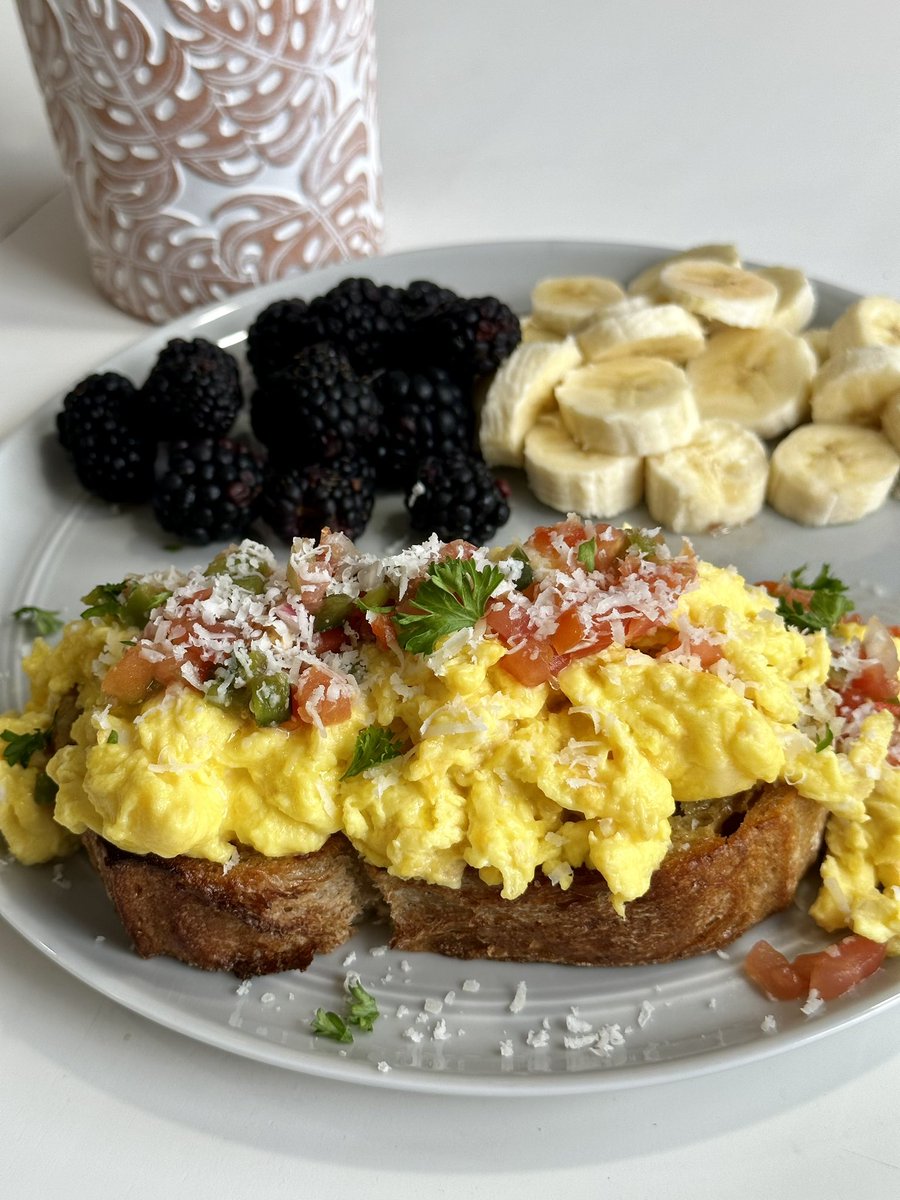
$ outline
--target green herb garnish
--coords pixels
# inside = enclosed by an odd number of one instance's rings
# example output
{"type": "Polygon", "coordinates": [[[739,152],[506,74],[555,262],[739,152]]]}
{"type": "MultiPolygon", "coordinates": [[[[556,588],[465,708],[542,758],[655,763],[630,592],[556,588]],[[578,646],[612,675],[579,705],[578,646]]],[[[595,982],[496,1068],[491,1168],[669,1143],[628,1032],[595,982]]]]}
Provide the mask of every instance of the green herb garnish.
{"type": "Polygon", "coordinates": [[[311,1023],[312,1031],[316,1034],[343,1043],[352,1043],[352,1035],[345,1022],[340,1016],[333,1012],[318,1008],[311,1023]]]}
{"type": "Polygon", "coordinates": [[[34,606],[23,606],[13,612],[13,617],[21,623],[29,625],[41,636],[48,637],[59,631],[64,626],[57,610],[49,610],[34,606]]]}
{"type": "Polygon", "coordinates": [[[115,730],[113,730],[109,733],[106,744],[110,745],[114,745],[118,744],[119,740],[118,732],[115,730]]]}
{"type": "Polygon", "coordinates": [[[347,779],[360,774],[366,770],[400,756],[404,753],[402,744],[389,729],[376,725],[372,725],[363,729],[358,733],[351,761],[342,778],[347,779]]]}
{"type": "Polygon", "coordinates": [[[12,766],[28,767],[32,756],[46,749],[49,739],[49,732],[38,730],[28,733],[16,733],[11,730],[7,729],[0,732],[0,737],[7,745],[3,752],[4,760],[12,766]]]}
{"type": "Polygon", "coordinates": [[[517,545],[508,556],[512,559],[519,561],[523,563],[523,567],[516,582],[516,586],[518,590],[523,591],[532,585],[534,578],[534,574],[531,562],[525,550],[521,547],[517,545]]]}
{"type": "Polygon", "coordinates": [[[817,743],[815,747],[815,752],[819,753],[825,750],[832,745],[834,738],[833,730],[829,726],[821,739],[817,743]]]}
{"type": "Polygon", "coordinates": [[[80,613],[82,618],[101,617],[111,617],[117,621],[121,619],[122,611],[122,594],[128,580],[123,580],[117,583],[109,583],[97,585],[81,599],[88,607],[80,613]]]}
{"type": "Polygon", "coordinates": [[[349,999],[348,1010],[348,1022],[367,1032],[372,1031],[375,1021],[380,1014],[375,999],[362,985],[358,977],[348,977],[346,985],[349,999]]]}
{"type": "Polygon", "coordinates": [[[595,538],[592,538],[580,544],[577,551],[577,559],[585,568],[588,573],[593,572],[596,568],[596,561],[597,547],[595,538]]]}
{"type": "Polygon", "coordinates": [[[417,589],[410,612],[394,611],[392,618],[400,646],[411,653],[431,654],[441,638],[458,630],[471,627],[484,616],[488,600],[504,576],[497,566],[478,567],[473,560],[448,559],[429,566],[426,578],[417,589]]]}
{"type": "Polygon", "coordinates": [[[847,589],[845,584],[830,574],[830,564],[825,564],[812,582],[804,580],[806,565],[789,574],[790,588],[810,592],[809,600],[805,601],[785,596],[779,597],[777,611],[786,624],[803,631],[832,630],[854,607],[852,600],[846,595],[847,589]]]}
{"type": "Polygon", "coordinates": [[[58,789],[58,784],[45,772],[41,772],[38,776],[35,783],[34,798],[36,804],[44,806],[48,806],[54,804],[58,789]]]}

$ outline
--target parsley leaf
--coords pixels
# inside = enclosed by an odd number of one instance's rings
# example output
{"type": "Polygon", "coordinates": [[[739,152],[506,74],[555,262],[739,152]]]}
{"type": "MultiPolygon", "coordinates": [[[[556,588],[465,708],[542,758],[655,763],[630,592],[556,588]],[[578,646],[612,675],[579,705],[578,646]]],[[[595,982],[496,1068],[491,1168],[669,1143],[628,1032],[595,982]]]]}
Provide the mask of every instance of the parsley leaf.
{"type": "Polygon", "coordinates": [[[389,729],[376,725],[370,725],[358,733],[351,761],[342,778],[346,779],[360,774],[371,767],[379,765],[405,753],[401,743],[389,729]]]}
{"type": "Polygon", "coordinates": [[[343,1043],[352,1043],[352,1035],[345,1022],[340,1016],[333,1012],[318,1008],[311,1023],[312,1031],[316,1034],[343,1043]]]}
{"type": "Polygon", "coordinates": [[[815,746],[815,752],[819,753],[830,747],[834,739],[833,729],[829,726],[821,739],[815,746]]]}
{"type": "Polygon", "coordinates": [[[347,981],[347,990],[349,998],[348,1011],[348,1022],[367,1032],[372,1031],[375,1021],[380,1014],[375,999],[362,985],[358,976],[350,976],[347,981]]]}
{"type": "Polygon", "coordinates": [[[24,768],[28,767],[31,757],[36,753],[43,751],[48,745],[49,735],[47,731],[37,730],[30,733],[16,733],[11,730],[7,729],[0,732],[0,737],[7,745],[3,752],[3,756],[6,762],[13,766],[19,765],[24,768]]]}
{"type": "Polygon", "coordinates": [[[60,618],[58,610],[49,610],[34,606],[23,606],[13,612],[13,617],[22,623],[32,626],[38,635],[46,637],[53,635],[62,628],[63,622],[60,618]]]}
{"type": "Polygon", "coordinates": [[[113,730],[109,733],[106,744],[111,745],[118,744],[119,740],[118,732],[115,730],[113,730]]]}
{"type": "Polygon", "coordinates": [[[597,548],[596,539],[593,538],[580,544],[577,553],[577,561],[584,566],[586,571],[590,573],[594,571],[596,567],[596,558],[597,548]]]}
{"type": "Polygon", "coordinates": [[[511,551],[509,558],[522,562],[523,566],[516,583],[516,589],[523,591],[530,587],[534,580],[534,573],[532,565],[527,553],[521,546],[517,546],[511,551]]]}
{"type": "Polygon", "coordinates": [[[92,617],[111,617],[118,621],[121,617],[123,608],[121,595],[126,585],[127,579],[116,583],[109,583],[97,585],[81,599],[88,607],[81,612],[81,617],[85,619],[92,617]]]}
{"type": "Polygon", "coordinates": [[[392,618],[401,648],[417,654],[431,654],[443,636],[472,626],[483,617],[489,598],[503,578],[501,570],[493,565],[479,568],[473,560],[449,559],[429,565],[427,576],[416,591],[411,612],[394,611],[392,618]]]}
{"type": "Polygon", "coordinates": [[[803,631],[829,631],[854,609],[853,601],[846,595],[847,589],[845,584],[830,574],[830,564],[825,564],[812,582],[807,582],[804,577],[806,566],[802,567],[790,573],[789,588],[810,593],[808,600],[786,595],[779,597],[776,611],[788,625],[803,631]]]}

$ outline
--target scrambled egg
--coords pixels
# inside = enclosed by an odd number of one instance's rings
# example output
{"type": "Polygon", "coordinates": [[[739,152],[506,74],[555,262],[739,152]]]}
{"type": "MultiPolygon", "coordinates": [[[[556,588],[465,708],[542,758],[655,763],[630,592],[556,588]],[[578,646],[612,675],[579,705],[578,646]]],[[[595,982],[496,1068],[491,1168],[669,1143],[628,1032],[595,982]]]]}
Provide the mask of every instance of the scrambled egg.
{"type": "Polygon", "coordinates": [[[775,615],[776,602],[761,589],[749,588],[735,572],[701,564],[695,585],[684,591],[668,621],[672,636],[685,629],[700,630],[719,655],[713,667],[701,670],[690,642],[655,656],[617,643],[569,663],[555,681],[526,687],[501,667],[508,650],[479,623],[430,657],[368,643],[360,649],[357,690],[349,719],[328,726],[261,727],[182,683],[154,693],[138,707],[112,703],[100,692],[103,673],[138,631],[87,619],[71,623],[54,648],[39,640],[25,664],[33,692],[27,711],[0,715],[0,728],[16,733],[50,730],[58,701],[77,687],[82,711],[66,744],[26,767],[0,760],[0,829],[15,857],[30,864],[68,853],[88,828],[130,852],[197,856],[227,865],[239,843],[271,856],[312,852],[341,830],[368,861],[398,874],[455,888],[469,867],[513,900],[540,871],[564,889],[579,866],[602,872],[619,910],[644,893],[670,845],[670,818],[676,805],[726,796],[768,781],[786,780],[831,810],[822,890],[812,914],[828,929],[849,926],[900,951],[900,769],[884,766],[894,725],[886,712],[869,716],[849,753],[822,743],[819,704],[832,659],[825,634],[800,634],[775,615]],[[373,725],[392,730],[404,741],[402,755],[345,778],[359,732],[373,725]],[[35,779],[43,768],[57,786],[55,806],[35,803],[35,779]]]}

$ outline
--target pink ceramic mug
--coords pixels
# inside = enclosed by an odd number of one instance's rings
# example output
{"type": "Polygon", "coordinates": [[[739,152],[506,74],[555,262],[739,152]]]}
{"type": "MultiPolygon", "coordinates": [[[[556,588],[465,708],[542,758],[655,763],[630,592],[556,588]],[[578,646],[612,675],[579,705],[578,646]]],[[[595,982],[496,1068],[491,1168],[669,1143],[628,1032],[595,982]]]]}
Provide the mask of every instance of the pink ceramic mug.
{"type": "Polygon", "coordinates": [[[375,116],[373,0],[18,0],[19,11],[85,240],[95,284],[116,305],[140,318],[158,322],[242,288],[343,259],[367,256],[379,248],[382,225],[379,149],[375,116]]]}

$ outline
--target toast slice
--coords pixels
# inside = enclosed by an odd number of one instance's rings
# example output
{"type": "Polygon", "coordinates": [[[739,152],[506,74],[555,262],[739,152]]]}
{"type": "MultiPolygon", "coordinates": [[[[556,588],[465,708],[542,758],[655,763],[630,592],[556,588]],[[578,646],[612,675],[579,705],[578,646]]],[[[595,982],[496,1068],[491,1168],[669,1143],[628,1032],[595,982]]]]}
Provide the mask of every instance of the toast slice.
{"type": "Polygon", "coordinates": [[[471,870],[459,890],[402,878],[363,863],[343,836],[333,835],[316,854],[271,859],[244,849],[233,869],[184,856],[169,860],[125,853],[89,832],[83,842],[140,956],[164,954],[204,969],[229,970],[242,977],[307,967],[315,955],[336,949],[351,936],[354,925],[386,904],[393,929],[391,945],[405,951],[427,951],[455,957],[602,966],[621,966],[668,961],[722,948],[760,920],[790,904],[800,880],[819,852],[826,810],[784,785],[775,785],[725,799],[687,806],[672,819],[673,845],[644,896],[628,904],[624,920],[613,909],[608,888],[597,871],[580,869],[566,892],[540,876],[514,901],[505,900],[471,870]]]}
{"type": "Polygon", "coordinates": [[[226,872],[221,864],[181,856],[168,860],[153,855],[139,856],[120,850],[89,831],[82,838],[91,862],[99,874],[139,956],[166,955],[207,970],[229,970],[241,978],[308,967],[315,955],[335,950],[351,936],[354,925],[378,906],[378,897],[364,873],[357,855],[343,836],[334,834],[319,851],[308,855],[269,858],[242,847],[238,862],[226,872]]]}
{"type": "Polygon", "coordinates": [[[473,871],[467,872],[459,891],[395,877],[380,868],[367,867],[370,878],[387,903],[393,928],[392,947],[408,951],[428,951],[455,957],[601,966],[622,966],[666,962],[723,948],[760,920],[790,905],[802,876],[818,855],[826,816],[824,808],[785,785],[773,785],[733,797],[687,806],[672,819],[673,844],[645,894],[627,905],[624,920],[614,910],[606,883],[597,871],[581,868],[565,893],[544,877],[537,877],[516,901],[505,900],[473,871]]]}

